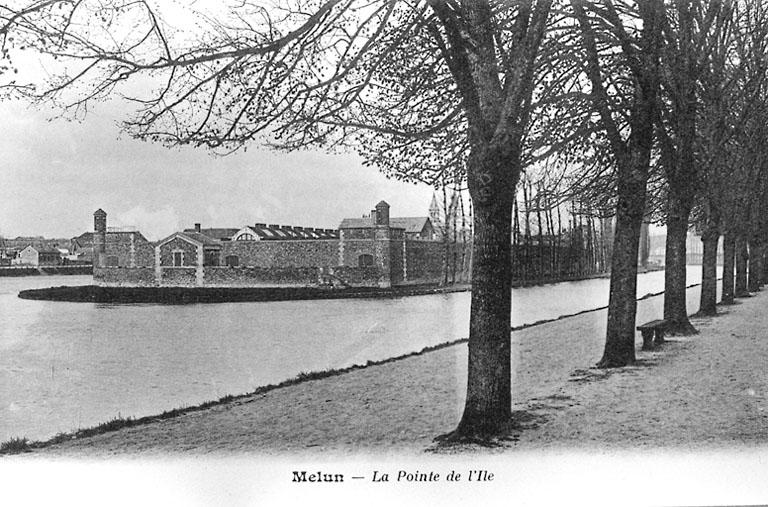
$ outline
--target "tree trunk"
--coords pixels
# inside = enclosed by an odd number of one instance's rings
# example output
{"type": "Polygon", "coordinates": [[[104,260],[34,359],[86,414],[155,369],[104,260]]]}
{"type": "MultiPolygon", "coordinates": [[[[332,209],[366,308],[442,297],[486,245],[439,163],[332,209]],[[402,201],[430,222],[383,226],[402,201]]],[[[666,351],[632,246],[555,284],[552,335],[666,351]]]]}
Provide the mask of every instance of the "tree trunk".
{"type": "Polygon", "coordinates": [[[750,296],[747,285],[747,268],[749,253],[748,255],[747,242],[743,235],[737,235],[736,241],[735,262],[736,271],[735,280],[735,286],[734,291],[735,297],[746,297],[750,296]]]}
{"type": "Polygon", "coordinates": [[[624,141],[605,102],[606,90],[601,75],[596,39],[582,1],[571,0],[580,25],[587,59],[587,74],[592,85],[594,104],[600,113],[603,126],[610,142],[617,166],[617,198],[616,223],[611,260],[611,275],[605,350],[597,366],[602,368],[619,367],[635,361],[635,328],[638,250],[640,229],[645,205],[646,189],[654,135],[653,128],[656,112],[656,98],[659,87],[659,59],[661,39],[660,18],[664,8],[663,2],[639,2],[638,7],[643,23],[639,56],[640,65],[634,75],[633,101],[629,113],[629,137],[624,141]]]}
{"type": "Polygon", "coordinates": [[[690,207],[670,193],[668,201],[667,234],[666,238],[665,263],[664,320],[668,321],[664,332],[671,334],[688,335],[697,333],[695,329],[689,321],[686,304],[686,241],[690,211],[690,207]]]}
{"type": "Polygon", "coordinates": [[[761,280],[762,274],[762,247],[758,238],[752,238],[749,243],[748,272],[748,290],[751,292],[758,292],[762,284],[761,280]]]}
{"type": "Polygon", "coordinates": [[[764,246],[761,252],[760,252],[762,260],[761,264],[763,269],[761,279],[761,287],[765,282],[767,279],[768,281],[768,259],[766,259],[766,250],[764,246]]]}
{"type": "Polygon", "coordinates": [[[702,265],[702,279],[699,314],[703,315],[716,315],[717,291],[717,248],[719,240],[719,233],[715,230],[707,230],[702,237],[703,248],[702,265]]]}
{"type": "Polygon", "coordinates": [[[731,233],[726,233],[723,237],[723,266],[722,287],[721,304],[726,305],[730,305],[734,303],[734,272],[735,250],[735,236],[731,233]]]}
{"type": "Polygon", "coordinates": [[[613,233],[613,244],[611,248],[611,272],[606,341],[604,353],[597,366],[601,368],[620,367],[633,363],[635,359],[635,331],[637,276],[640,232],[644,214],[647,178],[649,169],[651,133],[649,128],[635,139],[638,143],[623,174],[620,173],[617,189],[616,223],[613,233]]]}
{"type": "Polygon", "coordinates": [[[490,161],[486,160],[484,166],[493,164],[495,170],[486,172],[486,181],[479,182],[469,173],[469,186],[474,205],[474,231],[470,322],[467,396],[462,418],[452,437],[471,438],[482,438],[500,434],[509,423],[511,416],[511,297],[512,279],[511,218],[518,165],[509,160],[490,161]]]}
{"type": "Polygon", "coordinates": [[[643,202],[632,213],[626,199],[619,195],[616,225],[612,253],[610,288],[606,342],[603,356],[597,366],[603,368],[624,366],[635,362],[635,325],[636,305],[637,265],[641,220],[642,221],[643,202]]]}

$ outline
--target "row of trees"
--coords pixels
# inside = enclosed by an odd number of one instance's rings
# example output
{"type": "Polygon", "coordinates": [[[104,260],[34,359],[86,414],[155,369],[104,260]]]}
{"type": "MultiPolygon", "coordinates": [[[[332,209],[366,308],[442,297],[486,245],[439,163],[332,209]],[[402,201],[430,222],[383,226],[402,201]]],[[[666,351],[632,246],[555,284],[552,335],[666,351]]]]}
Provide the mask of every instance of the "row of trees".
{"type": "Polygon", "coordinates": [[[513,280],[524,284],[583,278],[600,273],[608,272],[608,261],[610,257],[610,241],[613,229],[611,217],[601,217],[590,203],[571,201],[561,202],[555,193],[541,185],[535,186],[529,181],[522,181],[512,214],[513,280]]]}
{"type": "Polygon", "coordinates": [[[664,317],[678,333],[693,333],[685,302],[685,236],[692,222],[701,228],[706,242],[702,311],[714,311],[712,245],[724,234],[726,254],[724,287],[731,287],[731,258],[740,267],[748,249],[756,289],[766,237],[765,163],[766,135],[766,0],[512,0],[310,0],[197,2],[187,9],[143,0],[9,0],[0,7],[4,90],[55,104],[66,116],[82,116],[92,101],[126,93],[138,109],[123,125],[134,136],[171,145],[190,144],[226,152],[244,147],[265,135],[279,148],[350,148],[387,174],[404,180],[466,185],[473,201],[472,287],[467,395],[463,417],[450,438],[485,438],[505,432],[511,417],[510,323],[515,195],[523,172],[544,171],[563,188],[594,209],[612,210],[616,223],[610,261],[611,276],[606,345],[599,367],[623,366],[635,360],[636,276],[641,223],[650,216],[667,225],[664,317]],[[17,62],[32,52],[47,66],[47,79],[21,80],[17,62]]]}
{"type": "MultiPolygon", "coordinates": [[[[522,181],[512,213],[512,269],[513,283],[525,285],[579,279],[608,272],[613,232],[613,225],[610,213],[601,215],[588,203],[572,201],[560,202],[563,196],[540,184],[535,186],[532,181],[522,181]]],[[[444,247],[443,284],[464,283],[470,280],[470,267],[471,253],[468,247],[472,239],[471,201],[466,203],[462,189],[442,187],[442,198],[440,202],[435,195],[430,213],[437,234],[444,247]]],[[[647,264],[647,247],[646,254],[640,253],[640,262],[647,264]]]]}

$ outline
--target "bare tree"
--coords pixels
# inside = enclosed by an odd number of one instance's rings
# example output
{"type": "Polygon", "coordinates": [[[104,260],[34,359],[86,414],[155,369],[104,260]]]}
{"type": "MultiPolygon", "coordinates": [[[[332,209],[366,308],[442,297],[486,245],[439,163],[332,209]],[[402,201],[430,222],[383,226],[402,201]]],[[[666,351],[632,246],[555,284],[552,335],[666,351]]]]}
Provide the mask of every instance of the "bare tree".
{"type": "Polygon", "coordinates": [[[510,318],[511,308],[511,214],[515,190],[525,159],[534,88],[544,85],[537,77],[540,47],[548,22],[552,0],[507,2],[442,0],[403,2],[392,0],[287,0],[266,6],[250,0],[221,5],[216,12],[197,12],[187,31],[181,17],[174,17],[175,30],[165,7],[153,6],[149,0],[63,0],[37,4],[20,0],[2,10],[0,22],[12,25],[13,44],[31,47],[48,58],[62,61],[63,71],[34,89],[6,83],[16,91],[56,103],[71,115],[83,115],[93,100],[109,97],[127,81],[146,78],[153,84],[148,93],[130,97],[139,109],[124,125],[133,136],[174,145],[189,144],[225,151],[243,148],[263,134],[270,134],[275,146],[291,149],[307,146],[353,147],[371,164],[397,178],[433,183],[446,174],[465,174],[473,206],[474,232],[468,382],[465,411],[452,438],[483,438],[503,432],[511,418],[510,318]]]}
{"type": "Polygon", "coordinates": [[[686,305],[686,241],[691,211],[701,184],[702,175],[695,158],[698,110],[700,106],[700,78],[713,45],[720,41],[719,35],[728,32],[731,14],[726,2],[712,2],[679,0],[667,12],[663,26],[664,41],[661,62],[662,89],[664,93],[660,96],[657,126],[662,164],[664,168],[668,187],[666,213],[667,234],[665,260],[664,318],[667,322],[666,332],[678,334],[692,334],[697,332],[689,320],[686,305]]]}
{"type": "Polygon", "coordinates": [[[604,354],[597,366],[604,367],[619,367],[635,361],[635,331],[637,266],[640,229],[644,214],[647,182],[651,164],[651,152],[653,144],[653,122],[657,112],[658,76],[664,3],[659,0],[638,2],[631,7],[614,5],[611,0],[590,4],[582,0],[571,0],[581,35],[593,105],[599,116],[616,170],[617,182],[616,227],[612,252],[607,332],[604,354]]]}
{"type": "Polygon", "coordinates": [[[699,313],[706,315],[716,314],[717,288],[717,247],[720,236],[724,233],[723,300],[726,304],[732,301],[733,296],[735,243],[731,240],[734,229],[739,227],[733,220],[735,214],[734,199],[750,191],[754,184],[744,184],[745,172],[739,169],[745,147],[740,141],[757,115],[761,114],[760,93],[766,78],[766,70],[763,56],[768,42],[768,28],[763,5],[756,3],[742,6],[725,4],[719,29],[715,32],[701,66],[696,155],[700,173],[698,204],[694,216],[703,239],[702,284],[699,313]]]}

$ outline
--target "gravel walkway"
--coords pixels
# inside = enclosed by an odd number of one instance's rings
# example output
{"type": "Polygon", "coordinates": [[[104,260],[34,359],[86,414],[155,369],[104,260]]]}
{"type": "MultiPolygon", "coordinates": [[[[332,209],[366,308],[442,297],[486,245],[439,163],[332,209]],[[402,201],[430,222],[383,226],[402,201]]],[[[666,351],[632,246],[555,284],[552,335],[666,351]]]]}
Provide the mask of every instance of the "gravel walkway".
{"type": "MultiPolygon", "coordinates": [[[[520,433],[519,440],[489,451],[495,453],[507,452],[510,448],[583,450],[661,446],[688,449],[707,449],[768,442],[768,376],[763,365],[768,356],[766,292],[724,309],[718,318],[693,320],[702,333],[691,338],[676,338],[657,352],[638,352],[639,365],[607,372],[589,369],[601,356],[605,330],[606,311],[595,311],[513,333],[514,407],[527,415],[531,426],[520,433]]],[[[49,457],[142,456],[243,454],[327,456],[372,455],[418,455],[433,447],[432,438],[453,428],[460,415],[465,391],[466,343],[422,355],[329,378],[307,382],[172,419],[69,442],[34,452],[33,456],[49,457]]],[[[638,323],[661,315],[662,297],[656,297],[638,302],[638,323]]],[[[697,308],[698,288],[689,289],[689,308],[697,308]]]]}

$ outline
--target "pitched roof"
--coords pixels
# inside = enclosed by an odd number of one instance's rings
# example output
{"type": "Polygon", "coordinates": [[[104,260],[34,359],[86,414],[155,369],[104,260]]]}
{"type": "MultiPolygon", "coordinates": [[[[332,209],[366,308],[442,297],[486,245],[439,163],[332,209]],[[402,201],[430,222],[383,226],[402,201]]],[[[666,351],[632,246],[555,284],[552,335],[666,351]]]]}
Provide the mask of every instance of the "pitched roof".
{"type": "Polygon", "coordinates": [[[58,255],[60,254],[59,250],[49,247],[44,246],[42,247],[38,247],[31,244],[27,247],[31,247],[40,254],[45,254],[58,255]]]}
{"type": "MultiPolygon", "coordinates": [[[[229,240],[241,229],[237,228],[202,228],[199,232],[211,238],[217,240],[229,240]]],[[[197,232],[193,227],[188,229],[184,229],[183,233],[190,233],[197,232]]]]}
{"type": "Polygon", "coordinates": [[[52,239],[48,239],[41,237],[20,237],[10,239],[5,237],[4,244],[6,248],[15,248],[19,250],[31,245],[38,251],[41,249],[51,250],[55,249],[58,245],[69,245],[70,241],[69,239],[60,239],[56,238],[52,239]]]}
{"type": "MultiPolygon", "coordinates": [[[[430,220],[429,217],[391,217],[389,224],[391,228],[405,229],[405,233],[420,233],[430,220]]],[[[355,228],[369,228],[373,227],[373,221],[371,217],[365,217],[361,218],[347,218],[343,219],[339,227],[340,229],[355,228]]]]}
{"type": "Polygon", "coordinates": [[[189,232],[185,231],[178,234],[192,239],[206,246],[216,246],[220,247],[221,243],[219,240],[212,238],[204,234],[196,232],[189,232]]]}
{"type": "Polygon", "coordinates": [[[373,227],[373,221],[371,217],[365,217],[361,218],[347,218],[343,219],[338,229],[355,228],[369,228],[373,227]]]}
{"type": "Polygon", "coordinates": [[[194,232],[175,232],[163,239],[153,244],[156,246],[161,246],[170,241],[178,237],[194,244],[213,247],[221,247],[221,242],[200,233],[194,232]]]}
{"type": "Polygon", "coordinates": [[[85,232],[80,235],[73,238],[71,239],[73,240],[77,240],[80,244],[87,243],[92,243],[93,241],[93,232],[85,232]]]}
{"type": "Polygon", "coordinates": [[[428,217],[395,217],[390,219],[390,227],[401,228],[405,229],[405,233],[421,233],[431,219],[428,217]]]}

